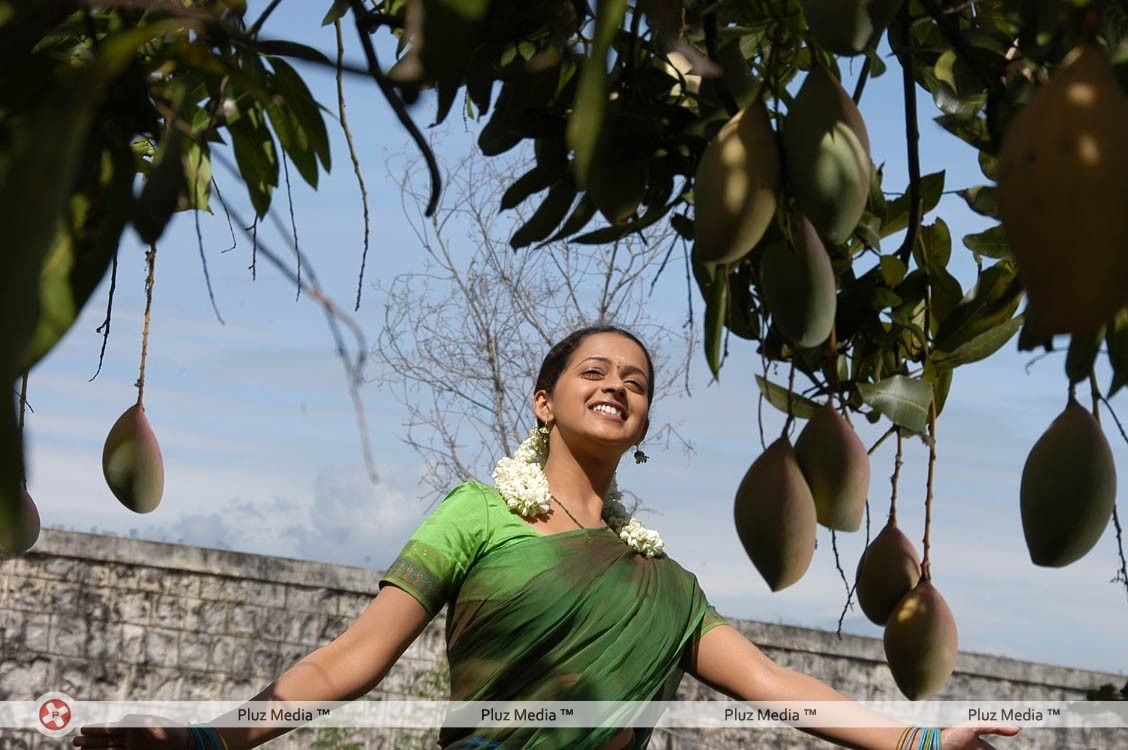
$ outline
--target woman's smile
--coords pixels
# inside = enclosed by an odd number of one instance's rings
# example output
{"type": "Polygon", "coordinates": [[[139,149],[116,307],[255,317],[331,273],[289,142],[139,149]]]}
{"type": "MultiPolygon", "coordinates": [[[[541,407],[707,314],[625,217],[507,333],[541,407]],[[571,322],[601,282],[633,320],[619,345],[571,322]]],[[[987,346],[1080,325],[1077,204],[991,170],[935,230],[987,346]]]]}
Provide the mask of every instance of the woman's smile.
{"type": "Polygon", "coordinates": [[[596,404],[592,407],[592,411],[620,422],[625,422],[627,417],[625,408],[616,403],[603,401],[596,404]]]}

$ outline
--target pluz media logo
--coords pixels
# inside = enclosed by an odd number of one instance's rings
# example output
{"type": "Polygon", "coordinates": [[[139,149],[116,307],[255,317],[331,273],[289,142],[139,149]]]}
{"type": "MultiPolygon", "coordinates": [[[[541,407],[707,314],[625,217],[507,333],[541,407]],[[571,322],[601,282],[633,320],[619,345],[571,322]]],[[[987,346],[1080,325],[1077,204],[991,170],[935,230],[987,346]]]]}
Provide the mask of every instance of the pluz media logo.
{"type": "Polygon", "coordinates": [[[35,705],[37,720],[35,726],[38,731],[50,737],[61,737],[70,733],[75,728],[72,724],[73,715],[72,708],[74,701],[70,696],[60,692],[46,692],[38,698],[35,705]]]}

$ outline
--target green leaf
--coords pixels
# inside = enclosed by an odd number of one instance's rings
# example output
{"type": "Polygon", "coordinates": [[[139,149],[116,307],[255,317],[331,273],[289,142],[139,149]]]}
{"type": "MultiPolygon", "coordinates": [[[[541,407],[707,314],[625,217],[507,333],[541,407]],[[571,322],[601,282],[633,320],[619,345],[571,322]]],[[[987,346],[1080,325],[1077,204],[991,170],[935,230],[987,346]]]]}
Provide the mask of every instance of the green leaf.
{"type": "Polygon", "coordinates": [[[1107,396],[1111,397],[1122,387],[1128,383],[1128,307],[1119,311],[1107,329],[1106,339],[1109,363],[1112,369],[1112,379],[1107,396]]]}
{"type": "Polygon", "coordinates": [[[568,119],[566,134],[567,141],[574,153],[574,168],[578,184],[582,187],[586,185],[587,174],[595,156],[603,123],[608,95],[607,59],[609,50],[627,11],[627,0],[601,0],[596,7],[595,31],[591,55],[583,66],[575,99],[575,105],[568,119]]]}
{"type": "Polygon", "coordinates": [[[1065,372],[1071,384],[1077,383],[1088,378],[1091,372],[1102,342],[1105,338],[1105,327],[1101,326],[1097,332],[1084,334],[1072,334],[1065,362],[1065,372]]]}
{"type": "Polygon", "coordinates": [[[529,82],[522,78],[516,78],[505,83],[502,87],[490,117],[482,128],[478,138],[478,144],[484,156],[494,156],[502,154],[520,143],[523,137],[519,127],[519,122],[529,82]]]}
{"type": "Polygon", "coordinates": [[[545,170],[541,165],[537,165],[520,177],[506,190],[501,199],[499,210],[504,211],[515,207],[535,193],[545,189],[551,184],[561,179],[564,170],[545,170]]]}
{"type": "Polygon", "coordinates": [[[877,52],[874,46],[867,45],[864,53],[870,63],[870,78],[878,78],[886,72],[887,68],[885,61],[877,52]]]}
{"type": "Polygon", "coordinates": [[[922,375],[923,379],[932,385],[935,396],[936,410],[937,418],[942,412],[952,384],[954,374],[954,370],[938,368],[931,360],[926,360],[922,375]]]}
{"type": "Polygon", "coordinates": [[[181,154],[182,165],[185,182],[177,203],[177,211],[194,209],[209,211],[209,198],[211,186],[212,174],[211,163],[208,151],[198,143],[190,141],[181,154]]]}
{"type": "Polygon", "coordinates": [[[482,27],[489,10],[490,0],[421,0],[422,12],[422,42],[420,46],[420,58],[423,64],[426,78],[434,82],[438,95],[436,123],[442,122],[446,117],[465,78],[469,60],[478,45],[482,27]]]}
{"type": "Polygon", "coordinates": [[[151,170],[134,205],[133,226],[144,244],[153,244],[159,239],[177,207],[185,181],[185,168],[181,157],[183,136],[169,122],[158,146],[151,170]]]}
{"type": "Polygon", "coordinates": [[[989,152],[984,151],[980,151],[978,157],[978,161],[981,171],[985,177],[991,180],[997,180],[998,159],[989,152]]]}
{"type": "Polygon", "coordinates": [[[333,0],[332,5],[323,18],[321,24],[323,26],[327,26],[342,18],[350,10],[350,5],[349,0],[333,0]]]}
{"type": "Polygon", "coordinates": [[[491,48],[484,44],[474,52],[467,65],[466,74],[466,89],[469,99],[478,110],[473,116],[480,117],[489,111],[491,100],[495,74],[494,63],[490,54],[491,48]]]}
{"type": "MultiPolygon", "coordinates": [[[[907,189],[905,194],[887,203],[885,218],[880,234],[883,239],[908,227],[910,200],[910,193],[907,189]]],[[[922,177],[920,189],[923,217],[937,206],[943,191],[945,179],[945,171],[940,171],[922,177]]]]}
{"type": "Polygon", "coordinates": [[[913,254],[918,263],[923,268],[926,264],[929,271],[946,268],[950,258],[951,250],[951,237],[950,232],[945,222],[939,218],[931,224],[922,225],[917,245],[913,249],[913,254]]]}
{"type": "Polygon", "coordinates": [[[570,209],[575,198],[576,187],[570,178],[559,181],[550,188],[544,200],[527,222],[512,235],[510,243],[515,250],[545,239],[555,230],[570,209]]]}
{"type": "Polygon", "coordinates": [[[895,375],[875,383],[860,383],[856,386],[864,402],[877,410],[900,426],[918,433],[926,432],[928,423],[929,411],[933,397],[933,387],[929,382],[901,375],[895,375]]]}
{"type": "Polygon", "coordinates": [[[891,255],[884,255],[880,257],[879,263],[881,274],[886,285],[892,288],[898,285],[905,277],[907,270],[905,263],[895,256],[891,255]]]}
{"type": "MultiPolygon", "coordinates": [[[[283,145],[301,171],[299,155],[311,149],[327,173],[331,167],[331,159],[329,139],[320,106],[314,98],[303,80],[293,67],[281,59],[272,58],[271,62],[274,72],[271,81],[272,86],[283,99],[280,105],[292,124],[296,141],[292,150],[283,145]]],[[[316,170],[311,180],[304,171],[303,178],[312,186],[316,186],[316,170]]]]}
{"type": "Polygon", "coordinates": [[[293,41],[277,39],[258,42],[256,46],[258,52],[264,55],[290,57],[329,66],[334,64],[324,53],[312,47],[293,41]]]}
{"type": "Polygon", "coordinates": [[[672,227],[678,235],[687,240],[693,241],[694,237],[694,227],[693,220],[683,214],[674,213],[671,217],[670,222],[672,227]]]}
{"type": "Polygon", "coordinates": [[[963,198],[971,210],[981,215],[998,219],[998,208],[996,196],[996,188],[992,186],[980,185],[956,191],[958,195],[963,198]]]}
{"type": "Polygon", "coordinates": [[[960,346],[987,331],[1011,319],[1023,295],[1023,290],[1013,265],[1005,261],[1001,261],[983,272],[973,287],[947,317],[936,333],[936,349],[953,353],[960,346]]]}
{"type": "Polygon", "coordinates": [[[938,370],[948,370],[984,359],[992,355],[1013,338],[1023,323],[1023,316],[1017,316],[1002,324],[989,329],[958,346],[950,352],[937,348],[931,356],[938,370]]]}
{"type": "Polygon", "coordinates": [[[704,344],[707,363],[714,378],[717,379],[723,362],[723,343],[728,304],[729,282],[727,273],[718,268],[709,287],[706,302],[704,344]]]}
{"type": "Polygon", "coordinates": [[[667,206],[654,204],[650,206],[643,216],[624,223],[601,228],[577,237],[573,241],[579,244],[604,244],[612,242],[633,233],[638,232],[652,225],[662,218],[667,212],[667,206]]]}
{"type": "Polygon", "coordinates": [[[883,167],[878,167],[872,171],[867,202],[866,210],[876,216],[884,218],[887,210],[887,204],[882,187],[883,179],[883,167]]]}
{"type": "Polygon", "coordinates": [[[1001,225],[997,225],[982,232],[963,236],[963,244],[978,257],[987,257],[997,259],[1009,259],[1013,257],[1008,241],[1001,225]]]}
{"type": "Polygon", "coordinates": [[[90,182],[79,186],[80,191],[71,198],[68,214],[60,225],[58,233],[40,274],[40,312],[37,324],[20,366],[21,371],[31,368],[56,344],[71,327],[82,309],[101,281],[116,251],[133,202],[132,188],[134,175],[131,152],[124,142],[109,145],[101,156],[101,167],[90,182]],[[93,201],[87,196],[97,196],[93,201]]]}
{"type": "Polygon", "coordinates": [[[595,204],[586,193],[579,200],[569,216],[557,232],[545,242],[554,242],[570,236],[583,229],[597,213],[595,204]]]}
{"type": "Polygon", "coordinates": [[[954,68],[957,58],[957,53],[953,49],[949,49],[940,55],[935,64],[933,70],[936,79],[949,85],[953,90],[957,89],[957,85],[954,68]]]}
{"type": "Polygon", "coordinates": [[[963,290],[958,280],[948,272],[946,268],[929,268],[929,279],[931,295],[931,323],[932,331],[935,332],[961,300],[963,296],[963,290]]]}
{"type": "Polygon", "coordinates": [[[774,407],[785,414],[788,414],[788,404],[790,398],[791,413],[798,418],[810,419],[821,406],[812,400],[793,392],[789,392],[787,388],[771,382],[760,375],[755,375],[756,382],[767,401],[774,407]]]}
{"type": "Polygon", "coordinates": [[[228,124],[228,129],[232,136],[232,144],[237,164],[257,216],[264,217],[268,211],[273,190],[278,184],[279,163],[273,137],[265,124],[261,110],[252,107],[243,116],[228,124]]]}
{"type": "Polygon", "coordinates": [[[757,304],[752,289],[752,270],[749,264],[739,264],[730,277],[729,301],[725,324],[730,333],[746,340],[758,341],[761,337],[761,321],[757,304]]]}

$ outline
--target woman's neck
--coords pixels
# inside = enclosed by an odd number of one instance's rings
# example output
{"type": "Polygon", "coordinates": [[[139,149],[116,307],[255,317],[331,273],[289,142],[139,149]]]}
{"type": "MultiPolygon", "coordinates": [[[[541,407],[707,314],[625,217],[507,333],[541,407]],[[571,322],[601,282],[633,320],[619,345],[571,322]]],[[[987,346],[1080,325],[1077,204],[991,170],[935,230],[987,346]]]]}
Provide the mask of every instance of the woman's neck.
{"type": "Polygon", "coordinates": [[[604,499],[609,491],[617,464],[592,458],[577,457],[562,445],[556,445],[550,441],[550,448],[544,470],[551,491],[556,498],[564,503],[572,513],[582,513],[590,519],[598,518],[602,515],[604,499]]]}

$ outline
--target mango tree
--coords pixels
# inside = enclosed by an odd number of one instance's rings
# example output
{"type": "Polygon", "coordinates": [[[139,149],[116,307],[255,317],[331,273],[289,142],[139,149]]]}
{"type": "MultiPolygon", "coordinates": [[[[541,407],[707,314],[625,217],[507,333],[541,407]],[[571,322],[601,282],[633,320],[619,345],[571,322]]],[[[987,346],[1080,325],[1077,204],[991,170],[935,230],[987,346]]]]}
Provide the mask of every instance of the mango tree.
{"type": "MultiPolygon", "coordinates": [[[[501,205],[534,207],[510,240],[517,251],[555,240],[602,245],[665,221],[692,246],[693,273],[706,306],[703,337],[708,367],[720,373],[728,336],[752,341],[766,361],[787,366],[787,384],[756,376],[765,399],[788,415],[783,433],[751,468],[735,495],[737,528],[752,560],[773,589],[798,580],[810,560],[816,522],[841,531],[857,529],[869,474],[867,454],[843,416],[890,424],[885,437],[920,435],[932,446],[922,554],[896,528],[895,501],[888,522],[858,566],[858,593],[867,616],[886,627],[887,654],[899,687],[913,699],[939,690],[955,662],[956,623],[932,580],[928,542],[938,424],[957,368],[990,356],[1017,336],[1019,348],[1066,346],[1065,410],[1034,449],[1023,476],[1021,506],[1028,545],[1036,565],[1065,565],[1085,554],[1115,516],[1115,473],[1097,408],[1128,381],[1128,214],[1120,203],[1128,190],[1128,17],[1121,3],[1102,0],[783,0],[545,0],[340,0],[325,3],[325,22],[354,29],[365,63],[350,67],[296,41],[265,39],[274,0],[251,22],[242,0],[158,2],[0,2],[0,64],[19,75],[0,78],[0,187],[10,258],[4,281],[0,375],[13,384],[55,344],[114,264],[123,230],[131,225],[155,255],[163,229],[176,211],[200,211],[217,198],[210,162],[231,153],[258,218],[265,216],[288,161],[311,186],[331,163],[323,115],[288,57],[370,78],[428,159],[435,203],[439,171],[404,104],[433,89],[438,122],[457,110],[482,122],[478,144],[487,158],[530,143],[534,160],[503,196],[501,205]],[[868,129],[857,107],[871,78],[885,74],[901,77],[908,184],[891,191],[871,159],[868,129]],[[932,118],[977,153],[983,184],[947,186],[944,173],[919,173],[917,88],[933,97],[932,118]],[[955,190],[993,226],[959,239],[978,269],[968,289],[951,273],[953,237],[936,210],[942,192],[955,190]],[[852,91],[844,90],[840,64],[853,57],[862,67],[852,91]],[[1093,365],[1103,351],[1109,359],[1112,381],[1098,384],[1093,365]],[[809,420],[792,447],[789,434],[796,418],[809,420]],[[876,51],[885,42],[893,53],[895,72],[876,51]],[[1081,406],[1074,390],[1087,382],[1091,403],[1081,406]],[[395,62],[376,55],[394,44],[395,62]]],[[[24,488],[19,403],[0,414],[0,543],[12,550],[31,545],[34,507],[24,488]]],[[[148,445],[140,394],[135,413],[115,444],[137,452],[107,463],[107,476],[139,511],[151,506],[158,449],[148,445]]]]}

